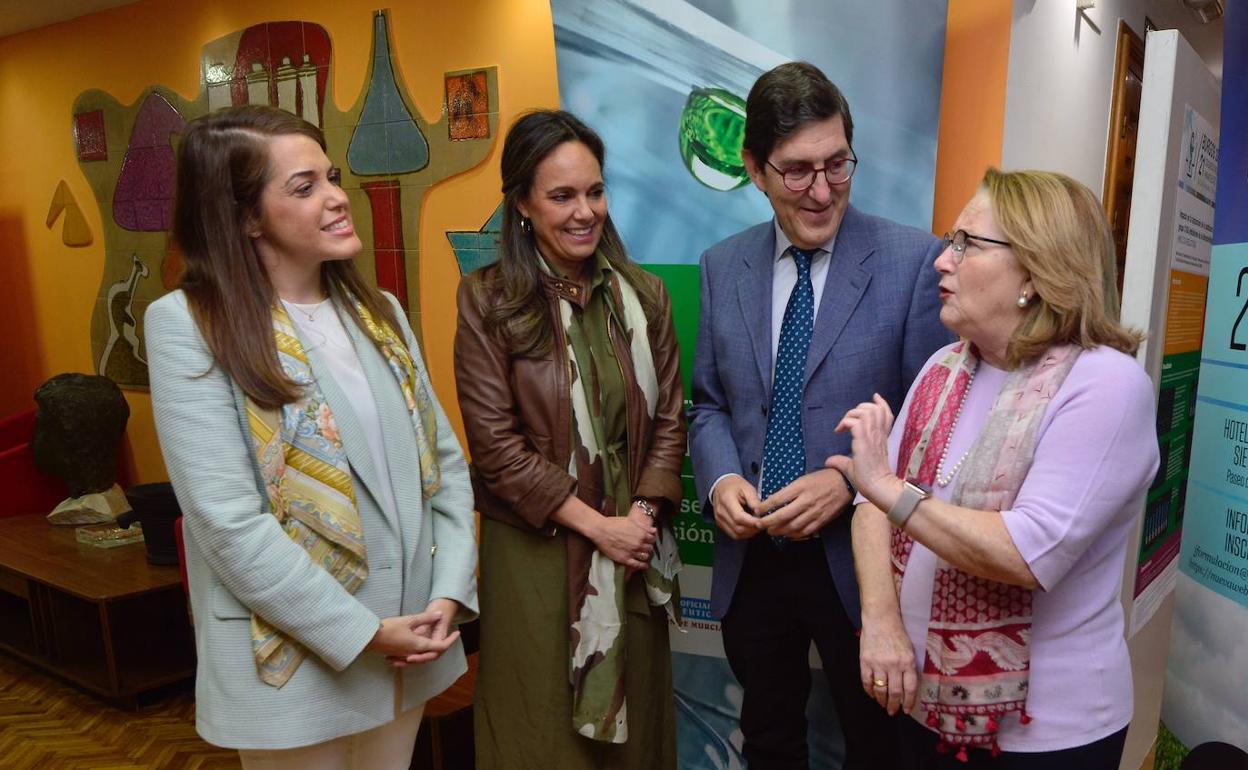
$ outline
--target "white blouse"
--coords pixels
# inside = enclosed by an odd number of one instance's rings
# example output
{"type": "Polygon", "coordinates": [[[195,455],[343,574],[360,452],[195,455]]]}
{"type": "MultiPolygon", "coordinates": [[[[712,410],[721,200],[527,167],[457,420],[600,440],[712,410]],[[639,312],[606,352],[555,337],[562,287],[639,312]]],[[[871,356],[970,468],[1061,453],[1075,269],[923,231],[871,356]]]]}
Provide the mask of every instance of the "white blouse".
{"type": "Polygon", "coordinates": [[[316,304],[299,304],[282,300],[306,350],[316,350],[327,365],[335,382],[348,398],[368,443],[368,449],[376,469],[383,499],[378,501],[385,511],[395,514],[397,507],[393,492],[380,417],[372,391],[362,369],[358,354],[331,301],[327,298],[316,304]]]}

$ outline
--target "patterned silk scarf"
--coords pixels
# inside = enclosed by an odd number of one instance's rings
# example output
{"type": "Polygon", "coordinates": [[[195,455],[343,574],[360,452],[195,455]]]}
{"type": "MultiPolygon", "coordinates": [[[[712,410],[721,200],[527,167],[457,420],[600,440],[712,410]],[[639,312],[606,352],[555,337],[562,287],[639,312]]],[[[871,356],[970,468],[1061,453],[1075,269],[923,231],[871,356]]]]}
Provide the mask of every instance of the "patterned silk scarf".
{"type": "MultiPolygon", "coordinates": [[[[581,543],[569,538],[570,680],[573,691],[572,727],[579,735],[602,742],[623,743],[628,739],[624,676],[626,652],[624,644],[626,570],[591,545],[587,559],[577,551],[581,543]]],[[[561,298],[558,306],[567,344],[574,447],[567,472],[578,478],[585,477],[593,466],[603,464],[605,428],[601,408],[591,408],[591,387],[583,365],[591,363],[579,361],[572,341],[581,335],[571,303],[561,298]]],[[[613,287],[617,287],[623,305],[616,317],[626,329],[637,384],[644,396],[648,416],[652,419],[657,409],[658,382],[648,335],[648,323],[634,288],[613,270],[611,283],[603,287],[610,307],[613,287]]],[[[659,526],[654,551],[644,577],[648,603],[666,608],[669,618],[678,623],[674,591],[675,577],[682,567],[675,538],[670,528],[659,526]]],[[[627,515],[629,505],[604,499],[602,507],[606,515],[627,515]]],[[[543,259],[538,261],[543,269],[550,272],[543,259]]]]}
{"type": "MultiPolygon", "coordinates": [[[[354,593],[368,576],[366,549],[348,459],[329,406],[309,366],[307,355],[284,308],[279,303],[271,312],[279,360],[286,375],[303,389],[301,398],[278,409],[265,410],[246,397],[245,404],[253,446],[271,511],[287,535],[309,553],[311,560],[329,573],[349,592],[354,593]]],[[[436,417],[431,396],[402,338],[385,321],[376,321],[360,301],[350,298],[367,332],[382,352],[403,393],[416,437],[423,495],[432,497],[441,482],[435,450],[437,438],[436,417]]],[[[252,647],[260,679],[269,685],[280,688],[290,679],[307,654],[303,646],[253,612],[251,619],[252,647]]]]}
{"type": "MultiPolygon", "coordinates": [[[[944,745],[959,747],[958,758],[966,761],[966,746],[990,747],[996,754],[1000,717],[1016,710],[1023,725],[1031,721],[1025,710],[1029,671],[1029,643],[1032,615],[1032,590],[970,575],[938,558],[926,644],[926,658],[920,681],[920,699],[927,711],[927,725],[939,733],[944,745]]],[[[1010,509],[1033,461],[1040,424],[1048,406],[1082,351],[1076,346],[1053,346],[1034,362],[1010,372],[962,466],[950,502],[971,509],[1000,511],[1010,509]]],[[[961,341],[927,371],[916,386],[903,431],[897,465],[898,475],[930,488],[934,484],[940,459],[949,441],[978,360],[971,344],[961,341]]],[[[891,547],[893,571],[898,591],[915,541],[899,529],[893,529],[891,547]]]]}

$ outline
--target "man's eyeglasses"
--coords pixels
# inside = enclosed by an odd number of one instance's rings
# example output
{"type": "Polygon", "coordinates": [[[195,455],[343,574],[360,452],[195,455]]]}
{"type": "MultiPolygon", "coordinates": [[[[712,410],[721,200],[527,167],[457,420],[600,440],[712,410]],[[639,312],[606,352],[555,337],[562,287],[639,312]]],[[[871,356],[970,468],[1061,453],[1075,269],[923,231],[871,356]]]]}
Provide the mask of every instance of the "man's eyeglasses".
{"type": "Polygon", "coordinates": [[[830,161],[820,168],[804,165],[782,169],[767,161],[765,164],[781,175],[785,187],[792,192],[804,192],[814,185],[817,173],[822,172],[829,185],[836,185],[845,183],[852,177],[856,169],[858,159],[852,156],[836,159],[830,161]]]}
{"type": "Polygon", "coordinates": [[[952,233],[945,233],[942,239],[944,248],[952,250],[953,257],[955,264],[962,264],[968,242],[986,243],[1004,246],[1012,246],[1009,242],[989,238],[982,236],[970,234],[960,229],[952,233]]]}

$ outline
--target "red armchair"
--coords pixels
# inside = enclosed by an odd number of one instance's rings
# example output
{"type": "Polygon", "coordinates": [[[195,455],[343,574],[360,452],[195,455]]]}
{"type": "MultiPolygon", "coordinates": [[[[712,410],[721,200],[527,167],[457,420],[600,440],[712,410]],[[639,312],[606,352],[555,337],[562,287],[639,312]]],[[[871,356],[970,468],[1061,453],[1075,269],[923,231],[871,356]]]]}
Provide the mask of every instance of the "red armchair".
{"type": "Polygon", "coordinates": [[[63,483],[59,478],[42,474],[36,470],[31,445],[35,422],[35,408],[0,419],[0,488],[3,492],[0,496],[0,518],[33,513],[48,513],[68,495],[63,483]]]}

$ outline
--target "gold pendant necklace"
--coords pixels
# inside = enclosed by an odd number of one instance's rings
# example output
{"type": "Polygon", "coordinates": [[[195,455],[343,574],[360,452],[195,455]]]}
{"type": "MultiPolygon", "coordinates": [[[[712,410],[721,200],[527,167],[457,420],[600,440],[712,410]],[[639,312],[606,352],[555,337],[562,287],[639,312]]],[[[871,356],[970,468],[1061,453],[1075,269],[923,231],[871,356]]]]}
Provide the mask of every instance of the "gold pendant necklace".
{"type": "Polygon", "coordinates": [[[288,301],[284,302],[289,308],[293,308],[298,311],[301,315],[305,316],[310,323],[316,320],[315,316],[328,300],[328,296],[313,305],[311,311],[305,310],[305,306],[288,301]]]}

